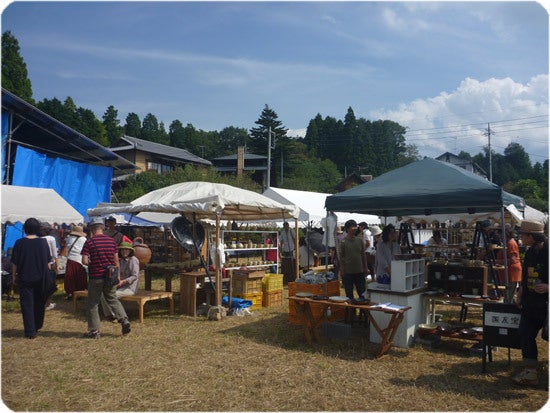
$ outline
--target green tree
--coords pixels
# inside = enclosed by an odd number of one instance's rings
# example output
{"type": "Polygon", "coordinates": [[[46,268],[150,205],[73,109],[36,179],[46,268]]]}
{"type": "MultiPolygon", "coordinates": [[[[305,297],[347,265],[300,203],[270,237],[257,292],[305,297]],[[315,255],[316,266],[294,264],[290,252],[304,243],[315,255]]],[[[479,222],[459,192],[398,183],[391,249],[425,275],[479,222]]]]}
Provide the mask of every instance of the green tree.
{"type": "Polygon", "coordinates": [[[288,129],[284,127],[282,123],[278,118],[278,114],[266,104],[260,115],[259,119],[255,122],[258,126],[250,129],[250,152],[260,155],[267,155],[268,149],[268,131],[270,127],[272,132],[275,136],[275,138],[272,135],[272,146],[274,138],[275,139],[279,139],[286,136],[288,129]]]}
{"type": "Polygon", "coordinates": [[[109,144],[105,129],[101,121],[97,119],[93,111],[91,110],[80,107],[76,109],[75,116],[75,122],[76,124],[75,129],[79,131],[79,132],[103,146],[108,146],[109,144]]]}
{"type": "Polygon", "coordinates": [[[142,139],[153,142],[158,142],[159,130],[159,126],[157,118],[153,114],[149,113],[144,117],[142,124],[140,136],[142,139]]]}
{"type": "Polygon", "coordinates": [[[220,153],[216,156],[222,156],[232,154],[236,152],[239,146],[244,146],[246,149],[248,138],[249,140],[248,132],[245,128],[241,128],[230,126],[223,129],[219,132],[220,148],[220,153]]]}
{"type": "Polygon", "coordinates": [[[141,138],[141,122],[139,116],[135,113],[132,112],[127,115],[126,119],[126,123],[124,127],[124,131],[125,135],[136,138],[141,138]]]}
{"type": "Polygon", "coordinates": [[[89,109],[78,107],[76,105],[71,97],[67,97],[63,103],[57,98],[50,99],[46,99],[36,104],[37,108],[43,111],[54,118],[77,131],[87,137],[104,146],[108,146],[109,142],[106,135],[105,129],[102,123],[98,120],[93,112],[89,109]]]}
{"type": "Polygon", "coordinates": [[[120,125],[120,121],[118,118],[118,112],[113,105],[110,105],[105,112],[103,116],[103,123],[106,133],[107,138],[109,142],[109,146],[113,144],[121,138],[124,132],[124,128],[120,125]]]}
{"type": "Polygon", "coordinates": [[[5,31],[2,35],[2,75],[1,79],[2,87],[28,102],[34,104],[31,80],[28,77],[28,72],[26,64],[20,53],[20,47],[17,39],[11,33],[11,31],[5,31]]]}

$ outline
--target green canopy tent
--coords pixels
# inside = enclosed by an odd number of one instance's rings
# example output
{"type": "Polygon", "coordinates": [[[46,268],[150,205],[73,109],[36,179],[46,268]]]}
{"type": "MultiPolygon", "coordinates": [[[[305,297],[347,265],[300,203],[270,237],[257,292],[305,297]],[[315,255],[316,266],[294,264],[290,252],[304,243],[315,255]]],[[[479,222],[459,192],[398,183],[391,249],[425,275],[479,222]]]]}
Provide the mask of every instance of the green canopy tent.
{"type": "Polygon", "coordinates": [[[466,213],[487,212],[500,211],[503,207],[512,204],[519,210],[523,212],[525,205],[523,198],[507,193],[499,186],[478,175],[449,163],[427,158],[389,172],[363,184],[326,198],[325,206],[327,210],[372,214],[386,217],[392,216],[466,213]]]}
{"type": "MultiPolygon", "coordinates": [[[[416,215],[448,214],[488,212],[501,211],[501,222],[504,223],[504,208],[511,204],[521,211],[526,207],[523,198],[507,193],[499,186],[480,176],[452,164],[429,158],[425,158],[381,175],[371,181],[326,198],[325,205],[327,211],[339,211],[372,214],[386,217],[391,216],[416,215]]],[[[507,265],[505,268],[505,279],[507,284],[508,278],[507,265]]]]}

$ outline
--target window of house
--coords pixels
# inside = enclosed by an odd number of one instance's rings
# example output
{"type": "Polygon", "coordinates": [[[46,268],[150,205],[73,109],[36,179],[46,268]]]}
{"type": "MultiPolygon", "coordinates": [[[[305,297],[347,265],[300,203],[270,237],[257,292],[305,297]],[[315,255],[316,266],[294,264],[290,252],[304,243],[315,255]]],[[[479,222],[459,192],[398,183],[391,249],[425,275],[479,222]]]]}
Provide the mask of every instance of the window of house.
{"type": "Polygon", "coordinates": [[[159,173],[165,173],[170,171],[173,169],[172,166],[155,162],[149,161],[147,161],[147,170],[149,171],[153,170],[158,172],[159,173]]]}

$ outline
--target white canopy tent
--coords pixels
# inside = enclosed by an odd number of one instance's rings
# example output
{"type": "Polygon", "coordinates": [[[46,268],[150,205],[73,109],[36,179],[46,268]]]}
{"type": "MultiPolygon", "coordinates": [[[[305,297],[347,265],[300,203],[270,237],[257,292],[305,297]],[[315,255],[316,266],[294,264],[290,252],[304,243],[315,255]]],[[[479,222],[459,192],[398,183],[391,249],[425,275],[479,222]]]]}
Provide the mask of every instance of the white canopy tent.
{"type": "MultiPolygon", "coordinates": [[[[291,204],[296,205],[299,209],[299,226],[306,227],[309,223],[313,227],[321,227],[323,219],[327,216],[327,212],[324,206],[326,198],[332,194],[314,192],[302,191],[271,187],[263,191],[263,195],[283,204],[291,204]]],[[[365,222],[369,225],[380,225],[380,218],[375,215],[341,212],[336,211],[335,214],[337,218],[337,225],[343,225],[347,220],[354,219],[357,223],[361,222],[365,222]]]]}
{"type": "MultiPolygon", "coordinates": [[[[219,240],[220,236],[220,219],[242,221],[288,219],[294,219],[296,226],[299,215],[299,211],[296,206],[282,204],[260,194],[228,185],[205,182],[186,182],[173,185],[153,191],[140,197],[128,204],[100,204],[95,208],[87,210],[89,216],[107,215],[126,212],[136,214],[143,212],[164,213],[178,213],[194,219],[216,219],[216,243],[217,247],[216,262],[216,304],[221,307],[221,277],[219,240]]],[[[299,244],[296,239],[295,244],[299,244]]]]}
{"type": "Polygon", "coordinates": [[[1,220],[2,224],[14,224],[17,222],[23,222],[30,217],[34,217],[40,221],[47,222],[51,224],[74,224],[83,222],[83,216],[59,195],[55,190],[48,188],[43,188],[27,187],[8,185],[2,185],[1,192],[1,220]]]}

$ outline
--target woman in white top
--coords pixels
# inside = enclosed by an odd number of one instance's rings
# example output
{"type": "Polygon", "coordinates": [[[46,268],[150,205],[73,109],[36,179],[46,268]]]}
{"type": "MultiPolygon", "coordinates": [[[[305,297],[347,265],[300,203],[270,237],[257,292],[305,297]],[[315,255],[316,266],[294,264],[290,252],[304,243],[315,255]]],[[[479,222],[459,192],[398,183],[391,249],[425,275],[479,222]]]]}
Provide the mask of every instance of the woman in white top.
{"type": "Polygon", "coordinates": [[[400,244],[396,241],[397,235],[395,228],[391,223],[382,230],[381,240],[377,243],[376,250],[376,276],[379,278],[385,275],[391,276],[391,262],[393,259],[394,255],[401,253],[400,244]]]}
{"type": "MultiPolygon", "coordinates": [[[[41,222],[40,227],[39,236],[47,241],[50,252],[51,259],[50,264],[49,277],[55,281],[57,276],[55,269],[56,265],[57,265],[58,251],[56,240],[50,233],[52,229],[51,225],[46,222],[41,222]]],[[[46,310],[51,310],[55,308],[56,304],[51,301],[51,296],[47,298],[46,305],[46,310]]]]}
{"type": "Polygon", "coordinates": [[[82,264],[82,257],[81,252],[87,238],[82,226],[77,225],[72,227],[68,237],[66,239],[67,262],[66,271],[64,277],[64,288],[67,295],[67,300],[71,300],[73,295],[74,291],[85,290],[87,289],[87,273],[86,269],[82,264]]]}

